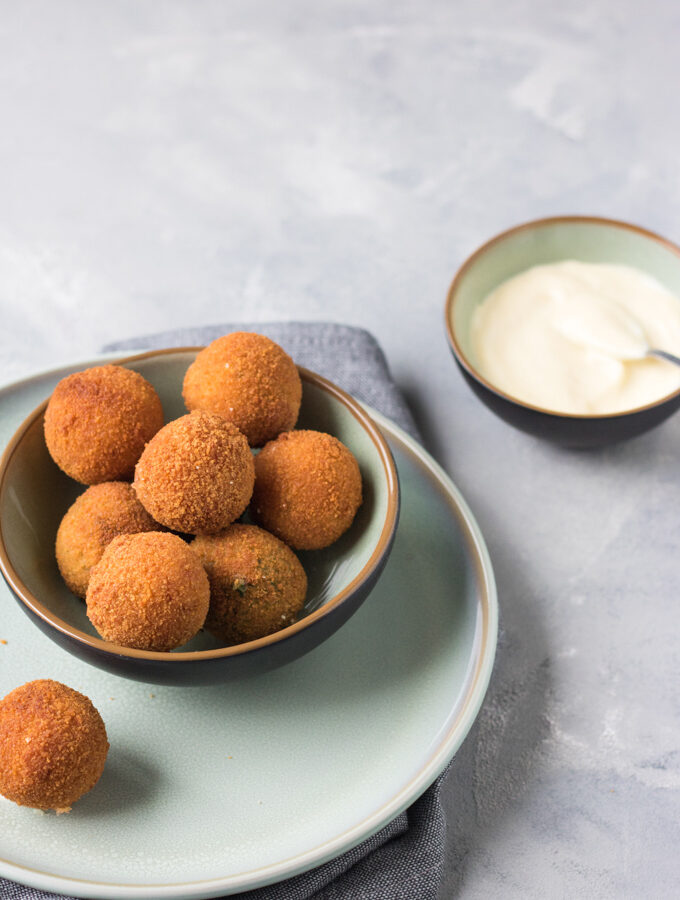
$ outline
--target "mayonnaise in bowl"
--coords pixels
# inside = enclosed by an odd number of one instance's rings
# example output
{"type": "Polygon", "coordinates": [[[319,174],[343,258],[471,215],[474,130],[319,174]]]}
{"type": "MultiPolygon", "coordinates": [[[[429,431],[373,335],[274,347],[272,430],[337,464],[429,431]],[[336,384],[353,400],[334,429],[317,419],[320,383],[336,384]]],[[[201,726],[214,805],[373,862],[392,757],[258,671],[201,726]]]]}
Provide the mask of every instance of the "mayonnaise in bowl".
{"type": "Polygon", "coordinates": [[[680,299],[647,273],[627,265],[568,261],[535,266],[503,282],[480,303],[473,313],[470,333],[472,362],[483,377],[501,391],[525,403],[556,412],[578,415],[604,415],[622,412],[653,403],[680,389],[680,369],[669,362],[644,356],[649,347],[680,354],[680,299]]]}

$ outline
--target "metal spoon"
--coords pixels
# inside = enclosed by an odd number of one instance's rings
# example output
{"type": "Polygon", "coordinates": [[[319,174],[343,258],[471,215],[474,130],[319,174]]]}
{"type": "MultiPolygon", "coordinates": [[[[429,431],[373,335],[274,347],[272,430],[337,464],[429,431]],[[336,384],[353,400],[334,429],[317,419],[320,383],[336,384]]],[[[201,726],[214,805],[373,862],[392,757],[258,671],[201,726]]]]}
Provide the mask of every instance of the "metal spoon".
{"type": "Polygon", "coordinates": [[[572,342],[594,350],[621,361],[640,360],[650,357],[662,359],[680,367],[680,357],[662,349],[650,347],[645,332],[635,317],[620,304],[605,297],[593,295],[586,291],[579,291],[563,303],[556,326],[559,331],[572,342]]]}
{"type": "Polygon", "coordinates": [[[656,357],[667,361],[677,366],[680,366],[680,357],[677,356],[667,351],[655,348],[648,348],[646,351],[645,356],[656,357]]]}

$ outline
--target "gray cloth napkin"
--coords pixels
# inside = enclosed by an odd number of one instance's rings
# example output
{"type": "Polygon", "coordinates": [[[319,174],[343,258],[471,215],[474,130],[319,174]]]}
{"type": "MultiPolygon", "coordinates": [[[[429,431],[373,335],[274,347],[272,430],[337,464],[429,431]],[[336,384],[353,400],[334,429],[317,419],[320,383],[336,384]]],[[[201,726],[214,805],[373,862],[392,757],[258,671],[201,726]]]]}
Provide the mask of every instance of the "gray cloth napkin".
{"type": "MultiPolygon", "coordinates": [[[[279,883],[239,895],[244,900],[414,900],[436,900],[443,874],[446,828],[441,792],[445,771],[412,806],[377,833],[343,855],[308,872],[279,883]]],[[[335,324],[317,323],[234,323],[151,335],[110,345],[105,350],[127,352],[162,347],[204,345],[220,335],[236,330],[250,330],[265,334],[281,345],[297,363],[327,377],[356,397],[383,413],[413,435],[418,436],[414,421],[389,372],[383,352],[373,337],[364,330],[335,324]]],[[[0,879],[0,899],[5,900],[46,900],[55,895],[22,886],[0,879]]]]}

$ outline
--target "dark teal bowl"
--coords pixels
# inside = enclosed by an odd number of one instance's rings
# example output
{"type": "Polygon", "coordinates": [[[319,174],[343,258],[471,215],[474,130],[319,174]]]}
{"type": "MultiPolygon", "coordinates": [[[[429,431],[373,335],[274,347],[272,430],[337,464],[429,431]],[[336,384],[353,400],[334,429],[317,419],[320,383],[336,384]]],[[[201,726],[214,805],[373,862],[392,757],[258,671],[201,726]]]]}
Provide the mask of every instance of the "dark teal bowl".
{"type": "MultiPolygon", "coordinates": [[[[358,609],[378,580],[392,547],[399,516],[399,486],[396,468],[385,438],[360,404],[329,381],[305,369],[300,370],[304,390],[298,427],[331,432],[350,448],[358,460],[363,479],[364,500],[350,529],[330,548],[298,554],[308,575],[309,589],[303,614],[295,623],[277,633],[251,642],[224,648],[205,631],[179,650],[168,653],[129,649],[103,641],[88,622],[85,604],[68,591],[60,576],[54,556],[55,535],[62,516],[84,487],[73,482],[59,469],[48,454],[42,429],[46,401],[21,424],[0,460],[0,570],[23,610],[45,634],[75,656],[115,674],[144,682],[185,686],[219,683],[272,669],[298,658],[327,639],[358,609]]],[[[158,391],[168,421],[185,413],[180,392],[184,375],[198,348],[150,352],[118,362],[140,372],[158,391]]]]}
{"type": "Polygon", "coordinates": [[[598,447],[632,438],[662,423],[680,407],[680,390],[650,404],[619,413],[606,415],[576,415],[561,413],[522,402],[494,386],[475,369],[469,338],[472,316],[477,305],[502,282],[533,266],[571,259],[587,262],[624,264],[636,267],[651,275],[680,297],[680,248],[652,232],[623,222],[592,217],[566,216],[533,221],[511,229],[490,240],[468,258],[458,271],[448,292],[445,314],[445,324],[450,348],[467,384],[485,405],[503,420],[522,431],[568,447],[581,448],[598,447]]]}

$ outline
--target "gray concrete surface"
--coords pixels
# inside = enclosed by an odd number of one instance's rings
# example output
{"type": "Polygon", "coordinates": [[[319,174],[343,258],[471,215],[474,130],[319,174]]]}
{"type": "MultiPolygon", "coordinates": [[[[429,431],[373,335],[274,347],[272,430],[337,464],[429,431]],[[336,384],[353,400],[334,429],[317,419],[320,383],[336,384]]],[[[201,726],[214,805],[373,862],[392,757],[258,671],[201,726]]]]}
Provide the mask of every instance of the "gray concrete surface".
{"type": "Polygon", "coordinates": [[[147,331],[233,320],[333,320],[367,327],[379,338],[430,448],[464,492],[486,535],[497,575],[503,617],[499,656],[487,702],[452,771],[448,795],[450,833],[444,898],[676,897],[680,878],[680,655],[677,635],[680,418],[626,445],[587,454],[559,450],[509,429],[476,402],[453,367],[442,330],[444,293],[458,264],[481,242],[507,226],[538,216],[574,212],[628,219],[680,241],[677,90],[679,6],[671,1],[579,0],[558,6],[533,0],[382,0],[182,2],[2,2],[0,6],[0,370],[3,381],[92,354],[104,343],[147,331]]]}

